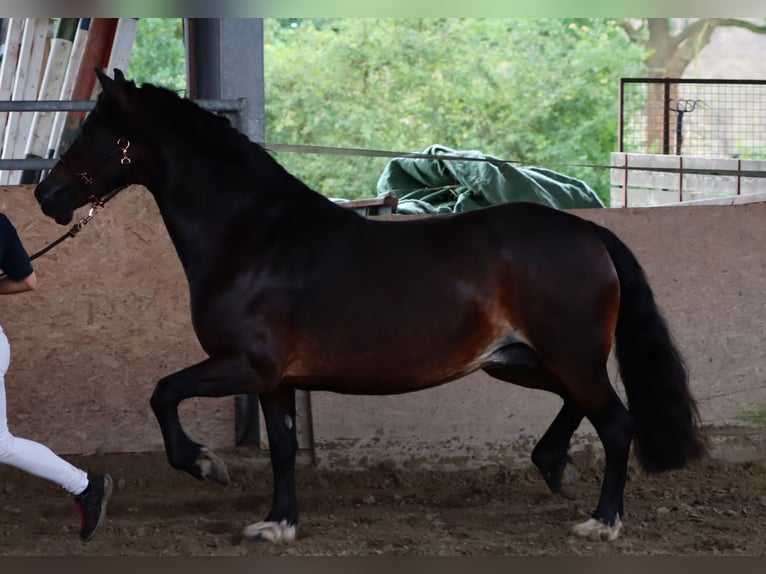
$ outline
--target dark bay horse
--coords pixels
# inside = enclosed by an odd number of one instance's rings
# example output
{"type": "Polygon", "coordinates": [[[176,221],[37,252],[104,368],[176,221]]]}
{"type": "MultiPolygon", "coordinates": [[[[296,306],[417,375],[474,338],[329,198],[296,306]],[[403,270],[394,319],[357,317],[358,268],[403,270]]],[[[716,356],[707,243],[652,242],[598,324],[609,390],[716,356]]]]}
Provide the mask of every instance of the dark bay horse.
{"type": "Polygon", "coordinates": [[[258,393],[267,428],[274,482],[272,507],[264,520],[245,527],[244,536],[275,541],[295,539],[298,516],[295,487],[296,438],[294,392],[299,389],[375,395],[411,392],[444,383],[480,369],[501,380],[558,394],[564,405],[531,454],[551,491],[562,491],[571,437],[584,416],[592,422],[605,450],[605,470],[599,501],[591,518],[573,528],[578,536],[608,540],[616,538],[620,529],[629,450],[633,437],[639,462],[648,472],[680,468],[705,451],[695,404],[688,387],[686,370],[639,263],[620,239],[607,229],[567,213],[533,204],[516,203],[460,214],[397,222],[369,220],[328,200],[288,173],[262,148],[231,127],[228,121],[167,90],[148,84],[138,87],[116,70],[114,80],[97,71],[102,91],[75,141],[34,193],[44,213],[64,225],[71,221],[76,208],[107,197],[132,184],[144,185],[153,195],[188,279],[193,327],[208,359],[159,380],[149,402],[161,428],[169,464],[198,478],[226,484],[229,475],[221,459],[186,435],[178,416],[178,404],[186,398],[258,393]],[[614,339],[630,410],[626,409],[608,380],[606,364],[614,339]]]}

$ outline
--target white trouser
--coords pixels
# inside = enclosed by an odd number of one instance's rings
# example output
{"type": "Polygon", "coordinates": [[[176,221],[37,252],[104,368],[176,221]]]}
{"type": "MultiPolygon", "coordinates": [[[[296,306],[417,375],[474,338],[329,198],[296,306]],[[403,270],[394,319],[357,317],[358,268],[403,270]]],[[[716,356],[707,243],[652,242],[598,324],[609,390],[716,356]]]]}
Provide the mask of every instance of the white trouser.
{"type": "Polygon", "coordinates": [[[33,441],[13,436],[9,431],[7,423],[7,409],[4,378],[10,362],[10,346],[6,336],[0,326],[0,463],[10,465],[34,475],[51,481],[58,484],[70,494],[80,494],[88,485],[87,473],[72,465],[55,454],[48,447],[33,441]]]}

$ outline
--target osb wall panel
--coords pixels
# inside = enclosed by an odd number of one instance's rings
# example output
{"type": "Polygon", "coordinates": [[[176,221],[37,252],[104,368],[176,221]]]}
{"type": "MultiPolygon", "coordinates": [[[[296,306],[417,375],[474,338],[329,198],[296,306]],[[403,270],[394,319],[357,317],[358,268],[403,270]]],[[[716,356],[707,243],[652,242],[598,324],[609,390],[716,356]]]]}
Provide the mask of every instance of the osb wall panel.
{"type": "MultiPolygon", "coordinates": [[[[124,190],[75,237],[68,239],[34,262],[39,284],[35,292],[0,298],[0,322],[11,343],[12,357],[6,380],[9,425],[13,434],[42,441],[59,453],[142,451],[162,449],[162,437],[148,402],[155,384],[162,377],[205,358],[190,326],[187,282],[151,195],[140,186],[124,190]]],[[[10,217],[31,254],[68,230],[42,215],[29,186],[0,187],[0,210],[10,217]]],[[[191,437],[210,446],[231,446],[234,440],[233,399],[191,399],[181,404],[181,420],[191,437]]]]}
{"type": "MultiPolygon", "coordinates": [[[[161,437],[147,400],[159,378],[204,358],[190,327],[186,281],[152,198],[142,187],[126,189],[76,237],[68,240],[35,262],[40,284],[37,292],[0,298],[0,322],[11,340],[13,356],[6,383],[12,432],[43,441],[61,453],[158,450],[162,448],[161,437]]],[[[688,363],[694,393],[699,399],[704,422],[712,425],[734,422],[749,406],[766,403],[766,347],[762,344],[766,332],[764,227],[766,203],[723,207],[674,207],[643,209],[588,210],[577,213],[606,225],[619,234],[640,259],[688,363]]],[[[496,382],[480,373],[451,384],[403,397],[356,397],[317,393],[312,396],[312,412],[318,460],[374,460],[399,455],[415,456],[454,455],[484,462],[504,449],[517,449],[520,438],[536,439],[554,417],[559,401],[554,396],[496,382]]],[[[182,404],[182,422],[192,438],[212,446],[231,446],[234,440],[233,401],[228,399],[196,399],[182,404]]],[[[11,217],[30,251],[40,248],[66,231],[42,215],[27,187],[0,188],[0,209],[11,217]]]]}
{"type": "MultiPolygon", "coordinates": [[[[740,416],[752,407],[766,405],[766,310],[763,299],[766,292],[766,203],[721,207],[672,207],[637,209],[583,210],[576,213],[611,228],[631,247],[644,267],[659,303],[689,366],[691,388],[699,403],[703,424],[710,426],[741,424],[740,416]]],[[[499,382],[479,372],[452,383],[403,397],[357,397],[318,393],[312,394],[312,412],[318,461],[328,464],[372,463],[383,459],[460,466],[498,461],[528,460],[530,449],[552,421],[562,402],[551,394],[499,382]]],[[[584,421],[576,436],[593,436],[593,428],[584,421]]],[[[610,377],[617,380],[617,368],[613,361],[609,366],[610,377]]],[[[619,393],[625,396],[620,382],[615,383],[619,393]]]]}

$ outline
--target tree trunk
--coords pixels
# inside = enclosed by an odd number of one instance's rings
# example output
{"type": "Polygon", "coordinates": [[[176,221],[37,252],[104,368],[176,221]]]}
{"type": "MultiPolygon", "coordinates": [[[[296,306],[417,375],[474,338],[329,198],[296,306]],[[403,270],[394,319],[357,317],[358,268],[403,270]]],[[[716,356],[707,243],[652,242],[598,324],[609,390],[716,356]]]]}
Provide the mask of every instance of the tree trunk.
{"type": "MultiPolygon", "coordinates": [[[[676,36],[671,33],[669,18],[648,18],[649,37],[644,46],[651,52],[645,62],[651,76],[669,78],[681,78],[685,70],[703,47],[709,44],[715,25],[705,22],[696,24],[694,30],[690,27],[683,28],[676,36]]],[[[644,109],[646,114],[645,151],[649,153],[674,153],[678,148],[675,132],[676,113],[671,110],[679,98],[679,85],[673,82],[650,84],[644,109]]]]}

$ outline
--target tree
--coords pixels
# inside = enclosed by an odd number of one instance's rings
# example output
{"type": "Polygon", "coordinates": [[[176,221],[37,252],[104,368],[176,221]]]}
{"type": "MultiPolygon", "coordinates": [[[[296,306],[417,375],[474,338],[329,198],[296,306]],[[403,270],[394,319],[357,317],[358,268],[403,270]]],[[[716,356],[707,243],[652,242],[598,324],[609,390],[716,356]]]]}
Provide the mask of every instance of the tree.
{"type": "MultiPolygon", "coordinates": [[[[318,27],[306,20],[288,23],[265,20],[266,105],[266,141],[415,152],[437,142],[458,149],[474,149],[523,163],[551,167],[586,180],[607,201],[609,190],[608,171],[573,167],[569,164],[608,164],[609,153],[616,148],[618,78],[639,72],[644,54],[641,48],[629,42],[616,21],[600,19],[352,19],[323,20],[318,27]]],[[[375,194],[375,184],[386,159],[279,154],[278,159],[291,171],[319,191],[335,197],[369,197],[375,194]]]]}
{"type": "MultiPolygon", "coordinates": [[[[475,149],[521,163],[549,167],[586,180],[606,202],[609,194],[608,169],[590,169],[570,164],[608,164],[609,153],[616,148],[617,120],[616,96],[619,77],[639,73],[645,55],[643,47],[631,42],[615,19],[265,19],[266,141],[416,152],[436,142],[458,149],[475,149]]],[[[277,156],[284,166],[319,191],[331,196],[350,198],[374,196],[377,178],[387,159],[283,153],[277,156]]],[[[139,83],[148,81],[181,90],[185,85],[182,19],[140,19],[129,75],[139,83]]]]}
{"type": "Polygon", "coordinates": [[[622,19],[619,24],[625,31],[630,40],[644,49],[647,55],[645,59],[646,69],[651,76],[680,78],[702,48],[709,44],[713,33],[718,27],[735,27],[745,29],[758,34],[766,34],[766,18],[759,23],[750,20],[731,18],[703,18],[691,20],[660,18],[649,18],[645,19],[622,19]]]}
{"type": "Polygon", "coordinates": [[[148,82],[181,91],[186,88],[186,63],[183,32],[183,18],[141,18],[138,23],[134,45],[132,50],[130,64],[126,73],[128,77],[135,80],[137,84],[148,82]]]}

